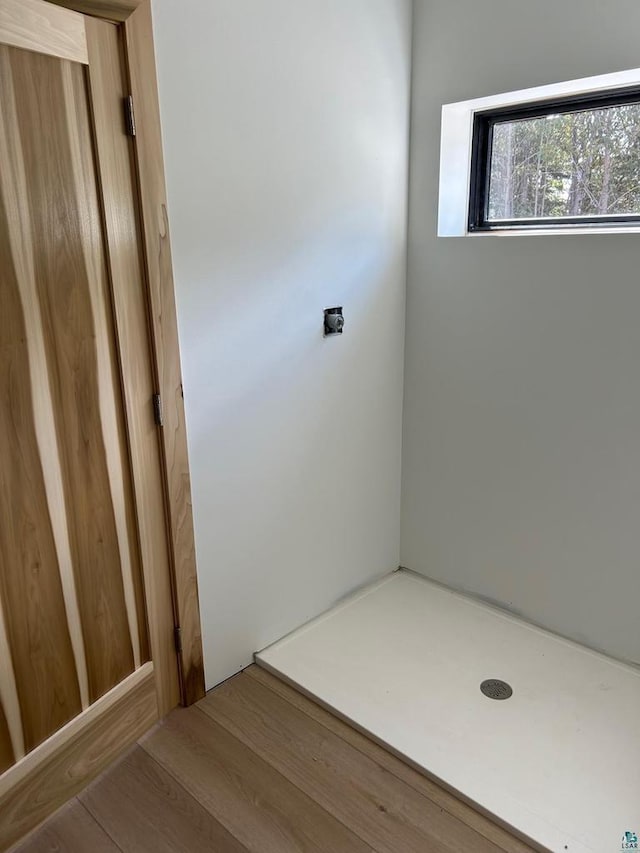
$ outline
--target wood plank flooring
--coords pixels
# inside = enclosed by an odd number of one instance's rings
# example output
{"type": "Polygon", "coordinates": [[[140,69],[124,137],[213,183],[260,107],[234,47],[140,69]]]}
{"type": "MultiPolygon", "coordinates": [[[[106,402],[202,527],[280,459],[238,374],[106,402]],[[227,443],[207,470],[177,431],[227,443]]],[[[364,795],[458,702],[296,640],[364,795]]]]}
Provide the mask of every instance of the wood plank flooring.
{"type": "Polygon", "coordinates": [[[217,853],[292,853],[296,851],[406,853],[525,853],[533,849],[311,701],[257,667],[251,667],[209,693],[197,706],[174,711],[127,755],[16,849],[13,853],[80,853],[161,853],[213,851],[217,853]]]}

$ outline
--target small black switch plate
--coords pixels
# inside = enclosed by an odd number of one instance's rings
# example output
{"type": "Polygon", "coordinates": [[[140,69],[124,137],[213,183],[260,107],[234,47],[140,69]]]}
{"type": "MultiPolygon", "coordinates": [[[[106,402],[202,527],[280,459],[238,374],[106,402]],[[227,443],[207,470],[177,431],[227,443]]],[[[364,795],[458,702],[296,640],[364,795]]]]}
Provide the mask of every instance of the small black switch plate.
{"type": "Polygon", "coordinates": [[[344,325],[343,307],[335,307],[324,310],[324,337],[338,334],[342,334],[344,325]]]}

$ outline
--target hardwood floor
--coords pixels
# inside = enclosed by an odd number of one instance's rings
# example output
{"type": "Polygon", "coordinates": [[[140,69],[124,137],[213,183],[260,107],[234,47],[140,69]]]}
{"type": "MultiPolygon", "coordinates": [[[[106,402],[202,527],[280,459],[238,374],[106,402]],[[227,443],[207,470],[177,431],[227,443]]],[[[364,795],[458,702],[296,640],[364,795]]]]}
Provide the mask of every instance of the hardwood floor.
{"type": "Polygon", "coordinates": [[[162,853],[212,851],[219,853],[289,853],[293,851],[408,853],[526,853],[533,849],[311,701],[257,667],[251,667],[214,690],[196,706],[174,711],[119,762],[18,847],[14,853],[90,852],[95,853],[162,853]]]}

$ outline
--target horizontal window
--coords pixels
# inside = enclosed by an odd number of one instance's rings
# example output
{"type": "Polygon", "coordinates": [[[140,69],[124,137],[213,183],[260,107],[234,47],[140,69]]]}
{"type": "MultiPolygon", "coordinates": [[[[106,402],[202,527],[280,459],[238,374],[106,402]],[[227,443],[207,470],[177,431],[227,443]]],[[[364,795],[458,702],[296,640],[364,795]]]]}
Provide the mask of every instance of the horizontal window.
{"type": "Polygon", "coordinates": [[[635,89],[589,95],[474,113],[469,219],[469,231],[516,228],[542,228],[592,225],[598,227],[640,222],[640,90],[635,89]]]}

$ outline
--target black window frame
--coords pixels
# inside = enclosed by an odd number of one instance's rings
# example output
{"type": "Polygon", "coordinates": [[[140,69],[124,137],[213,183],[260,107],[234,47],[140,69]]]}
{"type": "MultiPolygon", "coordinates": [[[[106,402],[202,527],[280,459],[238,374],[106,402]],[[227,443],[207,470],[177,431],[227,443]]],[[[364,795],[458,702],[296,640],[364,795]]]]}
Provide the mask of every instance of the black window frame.
{"type": "Polygon", "coordinates": [[[640,89],[637,85],[632,88],[624,88],[551,99],[478,112],[474,114],[473,125],[468,228],[470,233],[510,230],[575,229],[576,227],[613,228],[631,224],[640,225],[640,214],[627,214],[568,217],[522,218],[492,220],[488,219],[489,187],[491,166],[493,126],[497,123],[600,108],[640,103],[640,89]]]}

